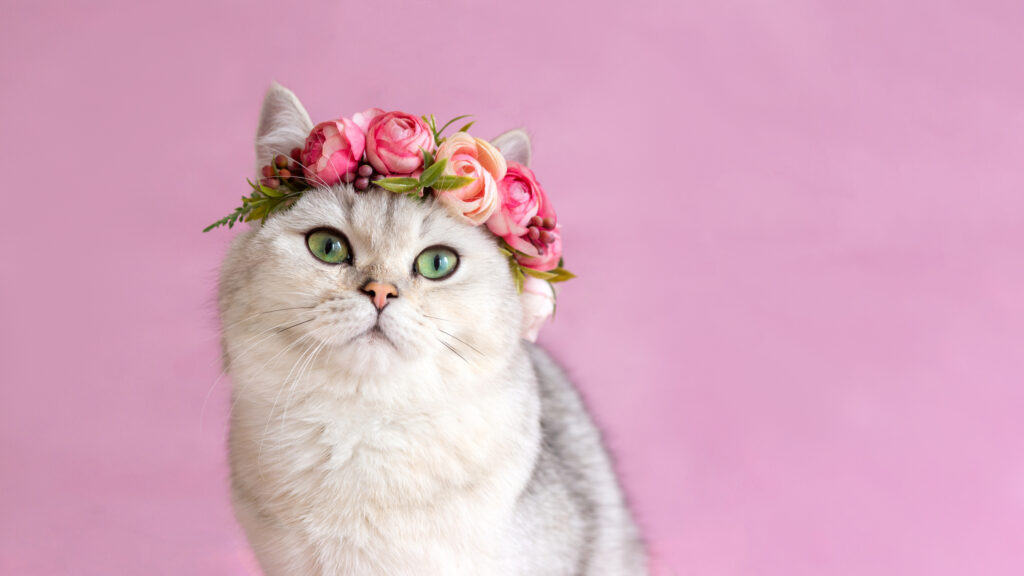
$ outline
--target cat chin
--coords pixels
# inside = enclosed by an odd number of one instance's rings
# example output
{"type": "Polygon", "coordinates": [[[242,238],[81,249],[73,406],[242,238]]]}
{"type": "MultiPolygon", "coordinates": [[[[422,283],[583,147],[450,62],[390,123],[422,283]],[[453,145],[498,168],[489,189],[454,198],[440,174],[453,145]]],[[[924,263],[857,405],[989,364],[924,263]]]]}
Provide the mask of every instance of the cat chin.
{"type": "Polygon", "coordinates": [[[387,329],[377,324],[342,342],[338,342],[330,346],[333,357],[350,372],[355,372],[364,374],[385,373],[393,370],[400,365],[415,361],[420,351],[414,350],[393,337],[387,329]]]}

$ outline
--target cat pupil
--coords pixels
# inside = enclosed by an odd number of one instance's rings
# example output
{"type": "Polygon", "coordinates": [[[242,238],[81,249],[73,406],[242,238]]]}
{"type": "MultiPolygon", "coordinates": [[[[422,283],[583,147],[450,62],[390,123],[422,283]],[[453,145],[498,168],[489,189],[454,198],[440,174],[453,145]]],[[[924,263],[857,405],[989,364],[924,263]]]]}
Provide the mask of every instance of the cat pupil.
{"type": "Polygon", "coordinates": [[[441,264],[442,260],[442,258],[440,254],[436,254],[434,260],[434,266],[435,270],[440,270],[442,266],[441,264]]]}
{"type": "Polygon", "coordinates": [[[325,254],[329,255],[334,251],[335,247],[335,243],[331,240],[327,240],[325,243],[325,247],[324,250],[325,254]]]}

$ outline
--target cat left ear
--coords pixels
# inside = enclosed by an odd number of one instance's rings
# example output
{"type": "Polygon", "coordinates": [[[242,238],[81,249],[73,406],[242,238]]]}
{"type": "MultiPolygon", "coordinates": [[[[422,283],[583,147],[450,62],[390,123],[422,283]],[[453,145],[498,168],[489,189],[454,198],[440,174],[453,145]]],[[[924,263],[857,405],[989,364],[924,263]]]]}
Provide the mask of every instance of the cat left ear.
{"type": "Polygon", "coordinates": [[[304,146],[307,137],[313,127],[310,117],[294,93],[274,81],[269,88],[264,98],[255,144],[257,171],[264,165],[269,164],[276,155],[281,154],[288,156],[293,148],[304,146]]]}
{"type": "Polygon", "coordinates": [[[492,141],[493,145],[498,148],[506,160],[513,161],[528,167],[531,159],[531,143],[528,135],[523,129],[516,129],[503,133],[492,141]]]}

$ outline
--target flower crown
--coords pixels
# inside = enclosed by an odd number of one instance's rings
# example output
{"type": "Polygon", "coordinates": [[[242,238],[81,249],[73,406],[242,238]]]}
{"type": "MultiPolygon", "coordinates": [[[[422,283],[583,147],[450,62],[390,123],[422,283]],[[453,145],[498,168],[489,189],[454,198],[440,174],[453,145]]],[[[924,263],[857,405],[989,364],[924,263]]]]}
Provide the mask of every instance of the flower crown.
{"type": "Polygon", "coordinates": [[[513,161],[507,161],[495,146],[468,133],[474,122],[469,122],[448,138],[442,135],[449,126],[469,116],[457,116],[438,129],[433,115],[418,117],[399,111],[386,112],[375,108],[351,116],[318,124],[310,131],[303,148],[292,149],[289,158],[281,153],[261,168],[259,182],[247,181],[253,192],[230,214],[206,227],[203,232],[242,221],[265,220],[273,213],[287,210],[308,190],[346,182],[361,192],[372,186],[420,199],[429,194],[472,226],[484,225],[501,240],[501,249],[508,258],[518,289],[521,293],[528,277],[553,284],[576,277],[563,267],[561,235],[556,213],[546,194],[529,168],[513,161]]]}

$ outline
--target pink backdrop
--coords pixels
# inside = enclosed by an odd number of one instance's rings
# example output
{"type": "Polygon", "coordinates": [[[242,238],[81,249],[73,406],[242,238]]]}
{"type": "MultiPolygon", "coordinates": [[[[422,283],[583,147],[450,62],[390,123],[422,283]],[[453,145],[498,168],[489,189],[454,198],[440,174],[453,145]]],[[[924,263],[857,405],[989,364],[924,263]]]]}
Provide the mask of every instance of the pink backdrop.
{"type": "Polygon", "coordinates": [[[568,262],[581,278],[566,286],[556,322],[541,337],[579,380],[617,455],[622,475],[659,565],[680,575],[1017,574],[1024,572],[1024,90],[1022,2],[681,2],[563,3],[519,0],[485,8],[480,2],[303,2],[300,10],[278,2],[63,2],[5,0],[0,28],[0,135],[4,197],[0,230],[0,573],[7,575],[245,575],[244,545],[228,508],[224,448],[227,382],[219,381],[214,275],[231,233],[200,234],[201,228],[233,207],[252,168],[251,143],[263,90],[273,78],[295,89],[317,120],[376,106],[478,116],[482,136],[524,124],[534,133],[537,171],[564,218],[568,262]]]}

